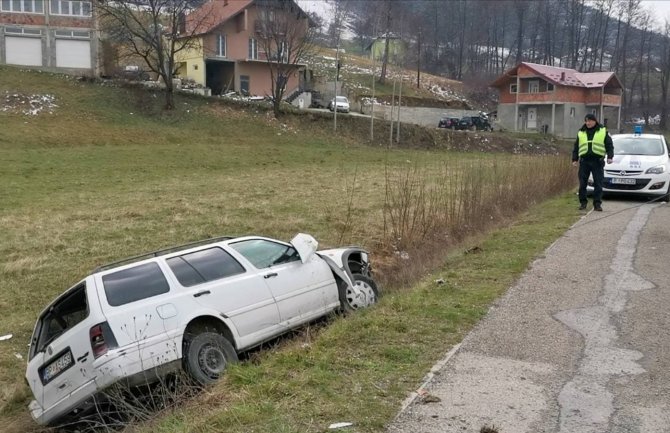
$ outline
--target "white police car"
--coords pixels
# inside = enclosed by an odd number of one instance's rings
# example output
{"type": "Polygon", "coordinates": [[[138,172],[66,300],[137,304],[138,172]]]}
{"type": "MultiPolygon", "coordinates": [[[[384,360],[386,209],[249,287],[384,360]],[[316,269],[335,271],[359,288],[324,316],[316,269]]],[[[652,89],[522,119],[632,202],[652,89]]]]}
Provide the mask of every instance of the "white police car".
{"type": "MultiPolygon", "coordinates": [[[[668,197],[670,182],[670,160],[667,144],[663,135],[635,133],[636,134],[622,134],[612,135],[614,150],[614,157],[612,163],[605,166],[603,193],[608,195],[617,194],[635,194],[668,201],[668,197]]],[[[593,191],[591,178],[589,180],[589,192],[593,191]]]]}

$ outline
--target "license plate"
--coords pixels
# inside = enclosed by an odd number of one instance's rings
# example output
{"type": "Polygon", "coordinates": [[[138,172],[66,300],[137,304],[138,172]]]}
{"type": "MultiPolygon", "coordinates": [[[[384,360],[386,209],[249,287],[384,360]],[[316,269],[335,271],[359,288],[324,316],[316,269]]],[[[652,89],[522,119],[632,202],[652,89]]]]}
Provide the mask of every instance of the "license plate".
{"type": "Polygon", "coordinates": [[[71,353],[69,350],[43,368],[42,375],[42,379],[43,385],[47,383],[67,369],[73,365],[73,358],[71,353]]]}
{"type": "Polygon", "coordinates": [[[636,179],[628,178],[612,178],[611,181],[612,185],[613,184],[636,185],[636,179]]]}

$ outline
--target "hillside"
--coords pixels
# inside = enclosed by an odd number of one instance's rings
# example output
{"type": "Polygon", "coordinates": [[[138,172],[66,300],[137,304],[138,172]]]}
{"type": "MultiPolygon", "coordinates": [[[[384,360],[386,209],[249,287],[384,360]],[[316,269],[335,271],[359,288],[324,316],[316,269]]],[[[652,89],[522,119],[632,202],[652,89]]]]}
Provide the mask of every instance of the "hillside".
{"type": "Polygon", "coordinates": [[[489,89],[485,89],[469,87],[462,82],[427,73],[422,71],[420,75],[420,85],[417,85],[417,71],[391,65],[388,66],[386,82],[382,84],[378,81],[381,71],[381,66],[380,62],[373,63],[371,59],[347,53],[338,53],[334,50],[329,48],[319,48],[315,56],[309,60],[309,64],[314,70],[316,75],[323,81],[334,81],[336,73],[336,56],[341,62],[340,78],[345,89],[356,97],[371,97],[373,93],[373,71],[376,78],[374,93],[377,100],[389,102],[393,94],[397,97],[400,90],[400,81],[402,81],[402,105],[415,106],[472,109],[490,111],[495,108],[495,94],[489,89]],[[394,94],[394,81],[396,86],[394,94]]]}

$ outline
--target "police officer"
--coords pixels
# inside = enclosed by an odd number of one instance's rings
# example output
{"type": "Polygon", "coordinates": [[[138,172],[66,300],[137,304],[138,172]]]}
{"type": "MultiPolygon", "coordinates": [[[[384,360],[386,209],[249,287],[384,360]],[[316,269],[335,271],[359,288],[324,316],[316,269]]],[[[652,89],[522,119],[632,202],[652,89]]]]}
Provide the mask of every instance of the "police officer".
{"type": "Polygon", "coordinates": [[[602,192],[604,177],[605,156],[606,156],[608,165],[612,163],[613,153],[614,152],[612,140],[605,127],[599,124],[594,114],[587,114],[585,117],[585,123],[580,129],[577,134],[577,138],[574,144],[572,158],[572,164],[576,167],[579,160],[579,170],[578,174],[579,180],[579,199],[580,203],[579,210],[585,210],[587,205],[586,188],[590,173],[592,175],[594,191],[593,196],[594,211],[602,211],[602,192]]]}

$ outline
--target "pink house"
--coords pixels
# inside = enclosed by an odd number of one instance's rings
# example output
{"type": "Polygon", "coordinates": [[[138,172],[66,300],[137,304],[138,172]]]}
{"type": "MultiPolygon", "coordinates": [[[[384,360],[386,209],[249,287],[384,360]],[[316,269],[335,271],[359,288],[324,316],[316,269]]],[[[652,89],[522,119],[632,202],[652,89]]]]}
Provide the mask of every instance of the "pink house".
{"type": "Polygon", "coordinates": [[[304,76],[305,64],[293,63],[287,52],[266,52],[263,47],[263,23],[275,18],[274,13],[286,13],[289,18],[295,21],[295,27],[306,34],[310,23],[308,16],[295,2],[291,0],[287,8],[272,9],[272,3],[265,1],[261,7],[256,0],[209,0],[186,17],[185,34],[197,36],[200,41],[198,49],[193,49],[180,55],[178,62],[179,66],[177,73],[180,77],[191,79],[211,89],[213,94],[220,94],[230,91],[234,91],[247,95],[271,96],[272,79],[270,62],[277,60],[279,55],[288,72],[285,81],[286,97],[299,88],[300,78],[304,76]]]}
{"type": "Polygon", "coordinates": [[[604,72],[582,73],[572,69],[522,62],[496,79],[490,86],[499,89],[499,103],[497,113],[498,124],[506,129],[514,131],[545,131],[563,137],[573,137],[583,124],[584,116],[590,113],[595,114],[601,122],[616,130],[620,129],[621,106],[623,87],[619,80],[613,72],[604,72]]]}

